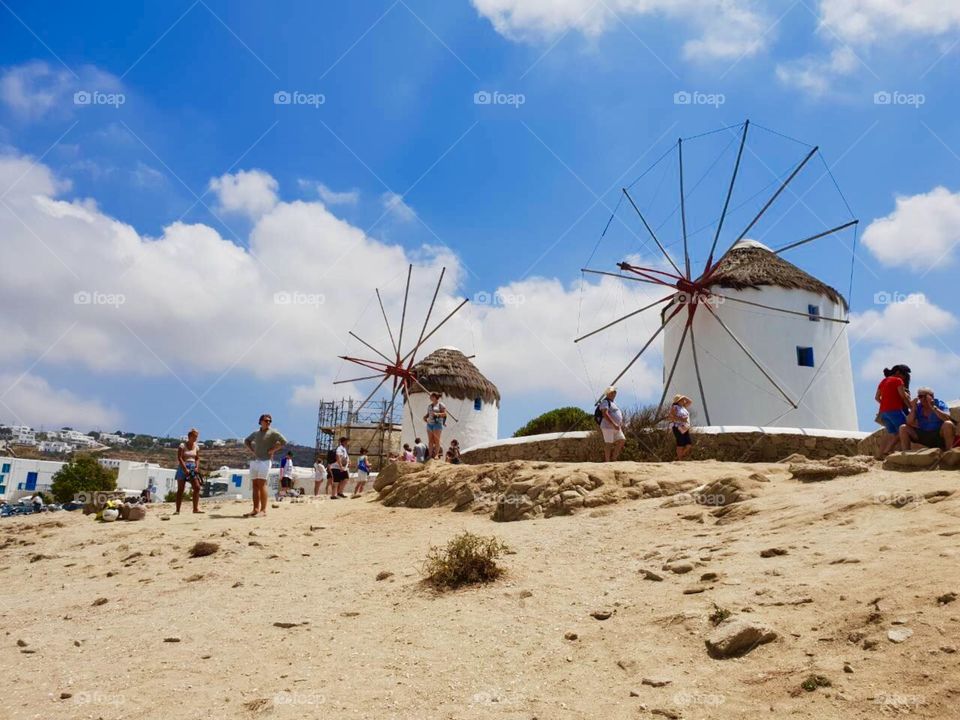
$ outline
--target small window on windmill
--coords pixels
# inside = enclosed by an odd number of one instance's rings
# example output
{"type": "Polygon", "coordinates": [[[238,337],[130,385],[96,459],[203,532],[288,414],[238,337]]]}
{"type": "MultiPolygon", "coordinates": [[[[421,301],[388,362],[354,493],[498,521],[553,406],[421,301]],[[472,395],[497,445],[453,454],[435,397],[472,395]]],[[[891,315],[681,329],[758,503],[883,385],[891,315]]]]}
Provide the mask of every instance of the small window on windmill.
{"type": "Polygon", "coordinates": [[[820,306],[811,304],[808,307],[808,316],[810,321],[815,322],[820,322],[820,306]]]}
{"type": "Polygon", "coordinates": [[[812,347],[803,347],[797,346],[797,362],[800,367],[814,367],[814,351],[812,347]]]}
{"type": "Polygon", "coordinates": [[[478,397],[474,399],[474,410],[477,411],[481,411],[482,409],[483,403],[482,398],[478,397]]]}

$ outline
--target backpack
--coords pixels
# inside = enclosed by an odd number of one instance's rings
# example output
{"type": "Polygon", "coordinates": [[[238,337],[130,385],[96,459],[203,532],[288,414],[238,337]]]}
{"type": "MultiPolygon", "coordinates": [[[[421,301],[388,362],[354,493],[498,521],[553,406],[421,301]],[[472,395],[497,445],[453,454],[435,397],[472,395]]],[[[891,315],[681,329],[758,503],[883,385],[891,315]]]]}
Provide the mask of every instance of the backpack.
{"type": "Polygon", "coordinates": [[[337,462],[337,455],[335,449],[327,450],[326,461],[328,467],[337,462]]]}
{"type": "Polygon", "coordinates": [[[601,406],[603,401],[599,401],[596,405],[593,417],[596,424],[599,425],[601,424],[604,418],[603,409],[601,406]]]}

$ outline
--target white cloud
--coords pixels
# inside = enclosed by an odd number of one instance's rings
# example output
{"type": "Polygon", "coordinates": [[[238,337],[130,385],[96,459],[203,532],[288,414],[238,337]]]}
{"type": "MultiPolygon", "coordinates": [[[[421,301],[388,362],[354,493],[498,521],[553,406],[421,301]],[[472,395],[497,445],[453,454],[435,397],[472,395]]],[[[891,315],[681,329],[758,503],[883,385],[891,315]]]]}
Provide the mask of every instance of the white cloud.
{"type": "Polygon", "coordinates": [[[360,196],[359,190],[354,189],[349,191],[334,191],[325,184],[301,179],[297,181],[301,189],[316,192],[325,205],[329,206],[348,205],[355,205],[358,203],[360,196]]]}
{"type": "Polygon", "coordinates": [[[960,370],[960,357],[951,349],[952,345],[945,337],[958,327],[958,320],[952,313],[932,303],[921,294],[907,296],[904,301],[887,305],[881,310],[871,310],[851,316],[851,334],[857,343],[874,345],[860,369],[861,379],[878,382],[883,377],[882,370],[895,364],[904,363],[911,367],[914,386],[931,385],[936,389],[937,384],[954,386],[957,374],[960,370]]]}
{"type": "Polygon", "coordinates": [[[8,423],[15,422],[35,426],[49,426],[116,427],[121,424],[122,416],[116,409],[106,406],[95,400],[86,400],[65,389],[54,388],[43,378],[29,373],[22,376],[4,373],[0,375],[0,416],[8,423]]]}
{"type": "Polygon", "coordinates": [[[162,186],[166,181],[166,176],[158,170],[138,160],[135,169],[130,172],[131,178],[136,186],[144,188],[162,186]]]}
{"type": "Polygon", "coordinates": [[[793,86],[817,96],[827,93],[837,78],[849,76],[856,72],[861,65],[854,52],[848,47],[838,47],[833,50],[828,57],[824,58],[812,55],[800,59],[778,64],[776,68],[776,74],[779,80],[786,85],[793,86]]]}
{"type": "Polygon", "coordinates": [[[381,197],[381,201],[385,211],[390,214],[393,218],[402,222],[410,222],[416,218],[416,212],[408,205],[404,201],[402,196],[397,193],[391,192],[385,192],[381,197]]]}
{"type": "Polygon", "coordinates": [[[122,88],[122,82],[113,75],[88,65],[78,67],[75,74],[66,68],[43,61],[32,61],[23,64],[6,68],[0,71],[0,101],[17,115],[26,119],[35,119],[51,114],[69,115],[77,111],[74,94],[80,92],[118,93],[122,88]]]}
{"type": "Polygon", "coordinates": [[[210,179],[209,188],[218,197],[218,209],[225,213],[240,214],[255,219],[272,210],[278,202],[278,183],[273,177],[264,171],[263,170],[240,171],[234,174],[225,174],[218,178],[210,179]]]}
{"type": "Polygon", "coordinates": [[[953,193],[940,185],[927,193],[910,196],[897,196],[895,209],[891,214],[873,221],[864,232],[863,242],[882,263],[889,266],[904,266],[915,270],[926,271],[936,265],[946,265],[952,261],[954,247],[960,240],[960,193],[953,193]]]}
{"type": "Polygon", "coordinates": [[[764,47],[770,35],[771,24],[758,3],[751,0],[607,0],[601,3],[594,0],[471,0],[480,15],[489,19],[499,33],[509,38],[526,41],[548,40],[570,30],[576,30],[589,37],[595,37],[632,16],[663,16],[671,20],[692,25],[698,36],[685,42],[683,48],[684,56],[693,59],[735,59],[756,53],[764,47]]]}
{"type": "Polygon", "coordinates": [[[960,4],[950,0],[859,0],[820,0],[820,20],[822,25],[849,43],[868,44],[884,38],[902,35],[929,36],[941,36],[960,29],[960,4]]]}

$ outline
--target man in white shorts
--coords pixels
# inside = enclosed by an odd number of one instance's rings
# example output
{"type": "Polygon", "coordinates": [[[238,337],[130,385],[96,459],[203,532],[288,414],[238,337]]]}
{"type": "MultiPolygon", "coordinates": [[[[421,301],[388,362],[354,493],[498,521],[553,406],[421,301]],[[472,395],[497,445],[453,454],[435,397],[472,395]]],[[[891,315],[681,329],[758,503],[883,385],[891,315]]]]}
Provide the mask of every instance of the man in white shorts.
{"type": "Polygon", "coordinates": [[[625,435],[623,431],[623,412],[615,403],[617,392],[616,388],[611,386],[605,390],[604,397],[599,404],[602,415],[600,426],[604,441],[604,453],[606,462],[616,461],[624,447],[625,441],[625,435]]]}
{"type": "Polygon", "coordinates": [[[271,428],[272,418],[269,414],[262,414],[259,419],[260,428],[245,439],[245,445],[252,452],[254,456],[249,465],[252,484],[253,510],[248,517],[265,517],[268,499],[267,486],[267,481],[272,464],[272,460],[274,453],[285,445],[287,441],[279,431],[271,428]]]}

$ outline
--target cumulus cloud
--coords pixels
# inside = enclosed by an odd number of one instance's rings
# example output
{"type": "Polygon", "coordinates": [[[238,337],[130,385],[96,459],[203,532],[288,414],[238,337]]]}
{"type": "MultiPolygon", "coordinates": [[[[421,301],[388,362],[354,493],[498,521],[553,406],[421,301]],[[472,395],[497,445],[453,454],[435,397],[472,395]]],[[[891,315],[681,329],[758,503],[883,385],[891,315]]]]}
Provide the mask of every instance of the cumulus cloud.
{"type": "Polygon", "coordinates": [[[960,366],[960,358],[944,338],[958,326],[958,320],[952,313],[932,303],[922,293],[906,296],[901,302],[890,303],[879,310],[871,310],[851,316],[851,334],[855,341],[872,347],[860,369],[861,379],[877,381],[882,378],[882,369],[900,363],[908,364],[913,372],[914,384],[935,385],[939,383],[954,385],[960,366]]]}
{"type": "Polygon", "coordinates": [[[778,64],[776,68],[776,75],[781,82],[818,96],[827,93],[832,87],[835,80],[852,74],[860,67],[860,63],[852,49],[846,46],[835,48],[826,58],[813,55],[796,60],[778,64]]]}
{"type": "Polygon", "coordinates": [[[960,4],[941,0],[820,0],[820,16],[821,24],[847,42],[864,44],[871,43],[883,38],[901,35],[930,36],[941,36],[960,29],[960,4]]]}
{"type": "Polygon", "coordinates": [[[33,61],[0,70],[0,102],[21,118],[34,119],[49,115],[70,115],[83,105],[75,102],[75,93],[118,93],[122,88],[122,83],[113,75],[88,65],[82,66],[73,72],[59,65],[55,66],[45,61],[33,61]]]}
{"type": "Polygon", "coordinates": [[[864,232],[863,242],[884,265],[909,267],[914,270],[926,271],[936,266],[952,262],[954,248],[960,240],[960,193],[954,193],[939,185],[929,192],[911,196],[897,196],[895,210],[885,217],[874,220],[864,232]]]}
{"type": "Polygon", "coordinates": [[[385,192],[381,197],[381,202],[385,211],[395,219],[402,222],[410,222],[416,218],[416,213],[404,200],[400,194],[392,192],[385,192]]]}
{"type": "Polygon", "coordinates": [[[28,373],[20,376],[4,372],[0,377],[0,416],[8,423],[55,426],[107,427],[114,428],[121,424],[122,416],[118,411],[95,400],[86,400],[65,389],[52,387],[44,378],[28,373]]]}
{"type": "Polygon", "coordinates": [[[242,171],[232,174],[225,174],[218,178],[210,179],[209,188],[217,197],[219,210],[225,213],[239,214],[254,219],[272,210],[278,201],[278,183],[273,177],[264,171],[256,170],[242,171]]]}
{"type": "MultiPolygon", "coordinates": [[[[432,320],[437,323],[460,302],[465,269],[450,249],[426,245],[410,249],[380,241],[332,214],[322,202],[279,200],[277,182],[261,170],[217,178],[218,197],[237,199],[231,207],[257,212],[244,246],[228,240],[208,225],[177,222],[165,227],[158,237],[148,237],[102,211],[93,200],[66,197],[68,190],[46,166],[21,156],[0,156],[0,232],[0,266],[19,268],[0,284],[0,304],[18,311],[0,314],[0,366],[11,368],[42,358],[43,365],[74,366],[105,374],[150,375],[239,372],[267,380],[292,382],[295,402],[312,404],[316,399],[371,390],[369,384],[334,388],[332,380],[369,374],[346,366],[337,355],[373,355],[347,334],[350,329],[379,348],[391,348],[373,290],[378,287],[395,331],[400,321],[407,263],[415,263],[404,345],[418,332],[442,267],[447,269],[432,320]],[[258,188],[251,196],[243,187],[258,188]]],[[[582,313],[583,329],[596,327],[639,306],[647,297],[632,284],[605,278],[603,282],[569,285],[550,279],[530,279],[491,290],[492,300],[474,302],[430,340],[426,350],[450,343],[477,355],[477,365],[518,403],[526,393],[542,390],[585,401],[614,375],[655,327],[655,317],[630,321],[581,347],[572,343],[582,313]]],[[[647,364],[639,363],[629,378],[638,393],[649,393],[659,385],[655,353],[647,364]]]]}
{"type": "Polygon", "coordinates": [[[513,39],[528,41],[546,40],[572,29],[592,38],[618,24],[618,18],[662,16],[672,20],[692,25],[697,37],[687,40],[683,47],[684,56],[691,59],[734,59],[761,51],[769,35],[770,23],[760,4],[751,0],[607,0],[603,3],[592,0],[472,0],[479,14],[489,20],[500,34],[513,39]]]}

